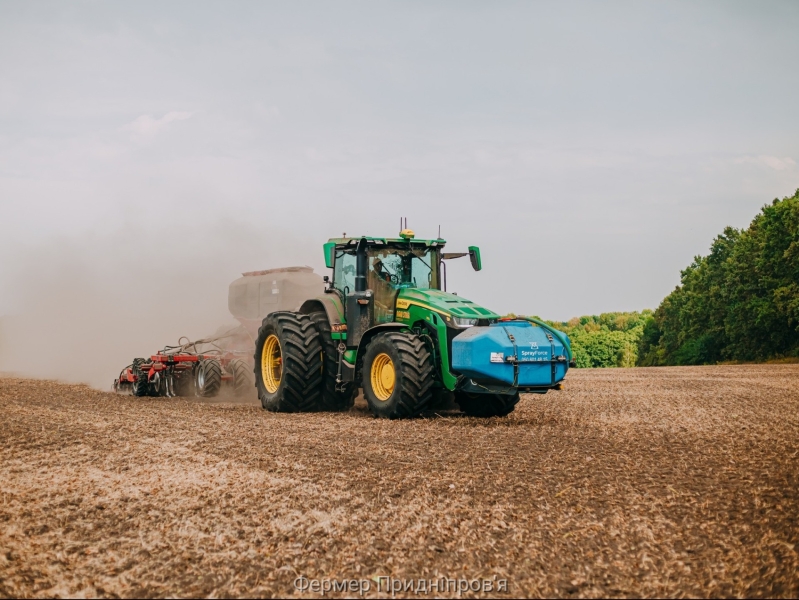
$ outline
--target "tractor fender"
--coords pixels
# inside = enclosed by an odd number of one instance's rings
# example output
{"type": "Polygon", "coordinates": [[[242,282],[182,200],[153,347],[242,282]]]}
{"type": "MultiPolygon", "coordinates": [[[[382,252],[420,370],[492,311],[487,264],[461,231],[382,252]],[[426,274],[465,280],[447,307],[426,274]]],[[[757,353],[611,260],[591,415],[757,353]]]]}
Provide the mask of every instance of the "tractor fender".
{"type": "Polygon", "coordinates": [[[299,312],[303,314],[310,314],[314,312],[320,312],[324,311],[331,326],[339,324],[346,324],[346,320],[341,302],[338,298],[332,295],[327,295],[306,300],[299,308],[299,312]]]}

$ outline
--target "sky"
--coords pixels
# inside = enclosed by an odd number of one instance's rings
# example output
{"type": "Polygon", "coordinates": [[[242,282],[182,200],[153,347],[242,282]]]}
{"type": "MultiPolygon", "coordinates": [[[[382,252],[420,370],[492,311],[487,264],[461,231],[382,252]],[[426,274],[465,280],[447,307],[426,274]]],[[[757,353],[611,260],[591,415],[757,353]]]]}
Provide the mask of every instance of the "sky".
{"type": "Polygon", "coordinates": [[[799,35],[799,2],[755,2],[432,2],[19,2],[0,0],[0,315],[46,313],[50,328],[102,311],[104,325],[92,337],[95,347],[110,347],[136,323],[157,322],[170,335],[205,314],[211,320],[225,317],[227,284],[244,271],[305,263],[324,273],[323,242],[340,234],[394,236],[403,216],[420,237],[443,235],[451,252],[479,245],[484,269],[473,273],[466,258],[449,266],[449,288],[493,310],[564,320],[577,315],[654,308],[679,282],[680,273],[726,226],[745,227],[765,203],[799,188],[799,35]]]}

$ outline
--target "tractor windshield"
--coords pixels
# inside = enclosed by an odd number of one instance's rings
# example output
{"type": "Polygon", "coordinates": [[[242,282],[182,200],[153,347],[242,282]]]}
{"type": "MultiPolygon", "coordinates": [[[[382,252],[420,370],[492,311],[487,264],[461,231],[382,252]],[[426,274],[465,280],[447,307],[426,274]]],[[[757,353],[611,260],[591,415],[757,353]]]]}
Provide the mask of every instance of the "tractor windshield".
{"type": "Polygon", "coordinates": [[[438,253],[436,249],[424,247],[415,248],[373,247],[368,250],[367,287],[373,290],[375,295],[375,317],[377,322],[385,322],[392,321],[394,317],[394,307],[399,290],[403,288],[438,289],[438,253]]]}
{"type": "Polygon", "coordinates": [[[374,289],[374,283],[379,282],[389,283],[394,289],[404,288],[439,289],[438,276],[438,254],[436,249],[430,248],[384,248],[370,248],[368,253],[369,259],[369,269],[367,283],[368,287],[374,289]]]}

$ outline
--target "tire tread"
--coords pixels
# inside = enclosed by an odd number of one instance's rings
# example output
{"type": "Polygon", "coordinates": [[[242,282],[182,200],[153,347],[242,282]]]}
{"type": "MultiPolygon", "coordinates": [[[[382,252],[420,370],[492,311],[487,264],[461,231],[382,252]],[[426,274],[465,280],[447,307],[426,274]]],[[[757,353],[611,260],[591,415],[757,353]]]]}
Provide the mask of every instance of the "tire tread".
{"type": "MultiPolygon", "coordinates": [[[[433,393],[433,377],[434,367],[432,356],[420,337],[412,333],[393,331],[377,335],[370,341],[370,345],[382,340],[391,343],[399,354],[400,364],[396,366],[402,375],[398,379],[400,383],[400,395],[393,408],[386,416],[391,419],[409,418],[416,417],[426,410],[432,401],[433,393]]],[[[364,364],[364,380],[368,375],[368,367],[364,364]]],[[[373,407],[373,414],[378,414],[373,407]]]]}
{"type": "Polygon", "coordinates": [[[220,362],[215,359],[205,359],[198,364],[197,369],[205,369],[205,384],[202,390],[198,386],[196,392],[198,396],[208,398],[217,396],[221,388],[222,380],[222,368],[220,362]]]}
{"type": "Polygon", "coordinates": [[[309,412],[319,410],[323,379],[322,362],[322,348],[316,328],[310,316],[294,312],[276,312],[266,316],[259,330],[254,358],[254,373],[260,399],[264,408],[276,412],[309,412]],[[272,329],[280,340],[283,364],[281,385],[274,396],[270,397],[263,385],[260,369],[260,354],[266,339],[272,329]]]}

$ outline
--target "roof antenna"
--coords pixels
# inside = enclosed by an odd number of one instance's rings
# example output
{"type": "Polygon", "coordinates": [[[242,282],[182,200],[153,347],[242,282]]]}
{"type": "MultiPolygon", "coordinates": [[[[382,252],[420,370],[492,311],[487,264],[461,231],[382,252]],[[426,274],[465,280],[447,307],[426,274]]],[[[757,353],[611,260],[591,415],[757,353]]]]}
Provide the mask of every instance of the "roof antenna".
{"type": "Polygon", "coordinates": [[[441,239],[441,227],[439,223],[438,230],[438,239],[441,239]]]}

